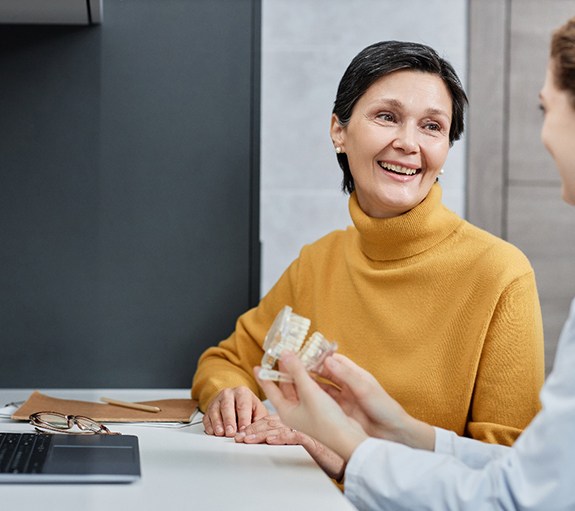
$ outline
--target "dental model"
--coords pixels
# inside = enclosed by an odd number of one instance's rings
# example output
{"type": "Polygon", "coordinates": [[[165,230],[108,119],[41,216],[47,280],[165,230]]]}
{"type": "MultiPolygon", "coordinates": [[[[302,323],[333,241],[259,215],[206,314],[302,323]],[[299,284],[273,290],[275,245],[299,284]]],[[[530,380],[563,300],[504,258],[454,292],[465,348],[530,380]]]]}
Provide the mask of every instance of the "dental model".
{"type": "Polygon", "coordinates": [[[308,332],[311,321],[306,318],[293,313],[291,307],[285,306],[277,315],[264,340],[263,348],[265,352],[261,362],[262,368],[272,369],[276,362],[279,358],[282,351],[287,350],[297,352],[302,345],[308,332]]]}
{"type": "Polygon", "coordinates": [[[332,354],[337,348],[337,343],[328,341],[320,332],[315,332],[308,340],[305,346],[301,348],[310,325],[310,320],[306,318],[293,313],[291,307],[285,306],[276,317],[265,338],[263,347],[264,351],[259,374],[259,379],[288,382],[294,381],[289,375],[273,369],[282,352],[286,350],[296,352],[298,356],[308,371],[318,370],[326,357],[332,354]]]}
{"type": "Polygon", "coordinates": [[[314,332],[305,344],[303,348],[299,351],[298,356],[308,371],[315,371],[319,370],[325,359],[337,350],[337,343],[328,341],[320,332],[314,332]]]}

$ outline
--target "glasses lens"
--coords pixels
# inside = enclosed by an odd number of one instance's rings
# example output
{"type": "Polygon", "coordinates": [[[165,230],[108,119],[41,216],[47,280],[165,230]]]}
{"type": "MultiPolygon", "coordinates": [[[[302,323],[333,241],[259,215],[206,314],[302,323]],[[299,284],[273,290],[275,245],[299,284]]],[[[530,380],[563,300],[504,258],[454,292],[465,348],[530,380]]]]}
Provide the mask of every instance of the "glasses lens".
{"type": "Polygon", "coordinates": [[[71,425],[65,415],[49,412],[41,412],[33,415],[33,419],[34,423],[40,425],[45,424],[53,428],[58,429],[64,430],[69,429],[71,425]]]}
{"type": "Polygon", "coordinates": [[[102,425],[98,423],[87,417],[81,416],[77,416],[74,418],[76,424],[80,429],[84,431],[88,431],[96,433],[102,431],[103,427],[102,425]]]}

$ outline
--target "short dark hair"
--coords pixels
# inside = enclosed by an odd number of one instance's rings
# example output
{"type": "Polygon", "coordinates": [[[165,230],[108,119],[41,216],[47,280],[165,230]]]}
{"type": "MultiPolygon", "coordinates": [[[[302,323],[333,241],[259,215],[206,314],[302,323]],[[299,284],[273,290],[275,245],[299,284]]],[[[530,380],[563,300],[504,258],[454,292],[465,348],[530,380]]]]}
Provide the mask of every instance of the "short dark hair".
{"type": "MultiPolygon", "coordinates": [[[[396,41],[392,40],[375,43],[365,48],[353,59],[344,73],[339,84],[334,105],[333,112],[337,117],[340,124],[344,126],[348,124],[355,104],[375,81],[384,76],[399,70],[414,70],[438,75],[444,82],[451,96],[452,102],[452,119],[449,134],[450,146],[455,141],[459,139],[464,129],[464,114],[467,103],[467,97],[460,81],[451,64],[439,56],[435,50],[428,46],[420,43],[396,41]]],[[[344,174],[342,188],[344,192],[351,193],[355,188],[346,153],[340,153],[336,156],[344,174]]]]}

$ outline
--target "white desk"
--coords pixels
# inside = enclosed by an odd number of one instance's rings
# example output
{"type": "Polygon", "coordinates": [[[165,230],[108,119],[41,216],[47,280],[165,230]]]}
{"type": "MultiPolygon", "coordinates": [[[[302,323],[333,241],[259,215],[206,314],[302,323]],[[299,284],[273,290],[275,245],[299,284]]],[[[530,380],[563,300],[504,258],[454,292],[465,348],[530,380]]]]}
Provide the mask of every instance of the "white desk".
{"type": "MultiPolygon", "coordinates": [[[[301,446],[238,445],[231,439],[214,437],[205,435],[201,424],[176,429],[136,425],[110,424],[111,430],[139,436],[142,476],[140,482],[124,485],[0,485],[0,509],[40,509],[48,511],[67,509],[86,511],[140,510],[149,511],[155,510],[234,511],[239,510],[262,511],[355,510],[301,446]]],[[[130,401],[189,397],[189,390],[72,390],[38,389],[46,394],[55,397],[97,401],[104,395],[130,401]]],[[[0,389],[0,407],[7,403],[26,399],[32,391],[20,389],[0,389]]],[[[0,431],[32,431],[33,427],[0,418],[0,431]]]]}

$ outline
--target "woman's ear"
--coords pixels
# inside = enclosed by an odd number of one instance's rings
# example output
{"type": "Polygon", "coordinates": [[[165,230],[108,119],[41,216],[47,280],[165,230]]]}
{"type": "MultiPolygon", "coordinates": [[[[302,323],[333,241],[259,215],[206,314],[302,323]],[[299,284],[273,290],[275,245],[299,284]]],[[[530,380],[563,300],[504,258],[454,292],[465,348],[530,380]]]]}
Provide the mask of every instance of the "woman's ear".
{"type": "Polygon", "coordinates": [[[336,114],[332,114],[331,120],[330,131],[330,135],[335,148],[336,152],[341,153],[345,152],[345,128],[340,122],[336,114]]]}

